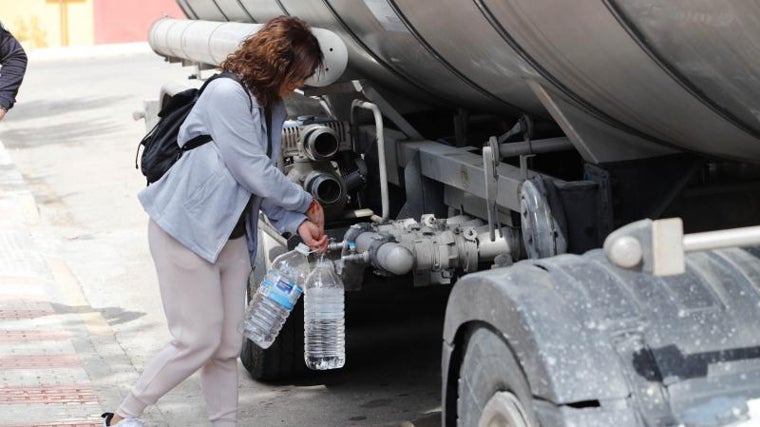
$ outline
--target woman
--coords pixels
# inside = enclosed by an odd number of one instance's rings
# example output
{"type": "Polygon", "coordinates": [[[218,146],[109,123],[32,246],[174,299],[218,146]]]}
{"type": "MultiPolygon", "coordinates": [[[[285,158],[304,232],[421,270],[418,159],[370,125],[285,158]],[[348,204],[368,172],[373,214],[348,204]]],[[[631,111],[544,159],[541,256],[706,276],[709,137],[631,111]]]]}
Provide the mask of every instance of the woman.
{"type": "Polygon", "coordinates": [[[237,360],[243,339],[237,328],[243,319],[246,285],[256,246],[258,211],[262,210],[279,231],[296,232],[313,250],[324,251],[327,245],[322,209],[307,192],[284,176],[267,155],[268,136],[271,140],[273,157],[278,158],[281,139],[279,133],[286,114],[282,100],[322,66],[323,57],[318,42],[304,22],[296,18],[280,17],[268,22],[220,65],[221,70],[235,73],[248,90],[231,78],[219,78],[209,83],[181,128],[178,138],[180,145],[201,134],[212,136],[212,142],[189,151],[159,180],[142,191],[138,197],[150,218],[148,234],[151,253],[155,263],[164,309],[173,340],[146,367],[141,376],[114,414],[103,414],[104,426],[143,426],[140,416],[147,405],[152,404],[197,370],[201,369],[201,383],[211,426],[235,426],[237,413],[237,360]],[[266,119],[271,110],[271,132],[266,119]]]}

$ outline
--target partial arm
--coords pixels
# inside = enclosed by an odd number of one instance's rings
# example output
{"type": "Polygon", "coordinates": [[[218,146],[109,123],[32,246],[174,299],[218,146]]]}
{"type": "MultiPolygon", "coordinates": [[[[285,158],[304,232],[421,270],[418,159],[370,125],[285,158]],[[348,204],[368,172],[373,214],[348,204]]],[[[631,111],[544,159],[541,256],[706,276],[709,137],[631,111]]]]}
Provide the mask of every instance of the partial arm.
{"type": "Polygon", "coordinates": [[[287,232],[294,234],[298,234],[301,238],[311,249],[322,253],[326,250],[328,241],[322,225],[319,225],[308,219],[306,215],[300,213],[285,210],[270,201],[266,199],[262,202],[261,209],[269,219],[272,224],[280,233],[287,232]]]}
{"type": "Polygon", "coordinates": [[[19,43],[9,32],[0,29],[0,64],[3,66],[0,69],[0,115],[12,108],[15,102],[15,97],[23,80],[27,64],[27,57],[25,52],[19,43]]]}
{"type": "Polygon", "coordinates": [[[280,234],[287,232],[292,234],[296,234],[299,226],[303,221],[307,220],[307,216],[303,213],[289,211],[277,205],[275,201],[270,199],[263,199],[261,206],[261,210],[280,234]]]}
{"type": "Polygon", "coordinates": [[[216,79],[206,88],[202,96],[205,100],[204,122],[210,135],[216,143],[223,160],[237,182],[250,192],[265,199],[270,199],[273,204],[290,211],[306,212],[312,200],[312,196],[286,177],[266,154],[267,141],[260,138],[260,130],[262,126],[262,115],[257,107],[250,113],[248,94],[238,83],[230,79],[216,79]]]}

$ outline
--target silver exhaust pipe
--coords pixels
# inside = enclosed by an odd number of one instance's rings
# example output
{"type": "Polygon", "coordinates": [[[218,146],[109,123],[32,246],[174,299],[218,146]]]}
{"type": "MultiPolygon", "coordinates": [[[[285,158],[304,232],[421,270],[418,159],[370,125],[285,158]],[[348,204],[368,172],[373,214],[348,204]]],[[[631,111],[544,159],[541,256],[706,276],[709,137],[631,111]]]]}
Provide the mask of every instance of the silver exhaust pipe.
{"type": "MultiPolygon", "coordinates": [[[[231,53],[238,49],[244,40],[262,28],[264,24],[249,24],[230,22],[219,22],[196,20],[183,20],[164,18],[155,22],[149,32],[149,43],[154,52],[171,60],[178,60],[187,63],[200,63],[216,67],[231,53]]],[[[317,73],[306,81],[307,86],[324,87],[338,80],[345,70],[348,60],[347,48],[340,37],[331,31],[312,27],[312,32],[318,40],[324,55],[324,69],[322,73],[317,73]]]]}

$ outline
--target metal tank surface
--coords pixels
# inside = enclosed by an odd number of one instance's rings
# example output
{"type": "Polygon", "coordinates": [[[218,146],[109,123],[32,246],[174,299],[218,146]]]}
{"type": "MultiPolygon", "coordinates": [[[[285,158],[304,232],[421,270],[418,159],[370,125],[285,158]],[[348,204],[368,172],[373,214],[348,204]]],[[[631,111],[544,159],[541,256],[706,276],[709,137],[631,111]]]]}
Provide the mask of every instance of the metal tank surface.
{"type": "MultiPolygon", "coordinates": [[[[581,116],[600,132],[621,132],[627,144],[646,146],[628,157],[652,152],[645,140],[669,147],[750,162],[760,162],[760,84],[760,48],[755,41],[760,39],[759,11],[755,3],[738,0],[719,2],[708,0],[656,0],[652,1],[620,0],[558,2],[550,0],[476,0],[472,1],[444,0],[423,2],[413,0],[182,0],[178,2],[191,19],[219,21],[261,22],[278,15],[296,15],[317,27],[333,30],[348,44],[350,65],[359,74],[397,91],[431,101],[491,111],[552,114],[562,124],[561,116],[581,116]]],[[[573,125],[565,122],[565,130],[573,125]]]]}

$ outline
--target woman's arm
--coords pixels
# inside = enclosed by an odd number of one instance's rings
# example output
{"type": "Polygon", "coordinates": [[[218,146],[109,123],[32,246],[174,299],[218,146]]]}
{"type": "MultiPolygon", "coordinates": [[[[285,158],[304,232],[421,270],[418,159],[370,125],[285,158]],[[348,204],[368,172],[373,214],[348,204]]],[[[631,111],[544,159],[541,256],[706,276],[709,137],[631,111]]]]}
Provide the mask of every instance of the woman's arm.
{"type": "Polygon", "coordinates": [[[261,205],[261,209],[279,233],[288,232],[299,235],[305,244],[306,244],[313,250],[320,252],[324,252],[327,248],[328,241],[323,226],[316,223],[305,215],[297,212],[288,211],[279,207],[270,200],[264,199],[261,205]]]}
{"type": "Polygon", "coordinates": [[[230,79],[216,79],[206,88],[199,103],[203,102],[203,120],[210,134],[216,143],[223,160],[237,182],[253,194],[269,200],[286,210],[298,212],[306,212],[312,200],[312,196],[286,177],[266,154],[267,140],[261,140],[262,118],[259,108],[253,108],[253,118],[249,108],[249,96],[240,84],[230,79]]]}
{"type": "Polygon", "coordinates": [[[267,217],[271,223],[280,234],[287,232],[292,234],[296,234],[300,225],[303,221],[307,220],[307,216],[303,213],[289,211],[277,205],[275,201],[271,199],[263,199],[261,206],[261,210],[267,217]]]}

